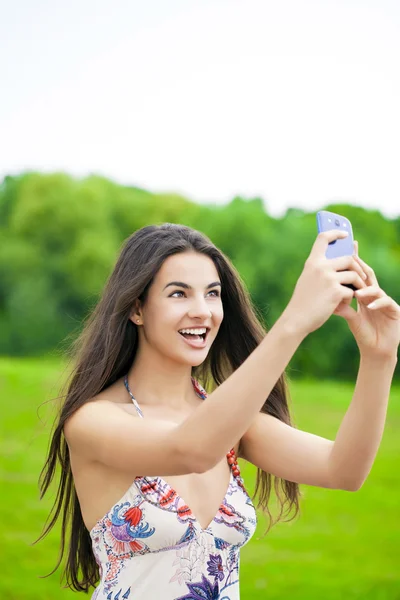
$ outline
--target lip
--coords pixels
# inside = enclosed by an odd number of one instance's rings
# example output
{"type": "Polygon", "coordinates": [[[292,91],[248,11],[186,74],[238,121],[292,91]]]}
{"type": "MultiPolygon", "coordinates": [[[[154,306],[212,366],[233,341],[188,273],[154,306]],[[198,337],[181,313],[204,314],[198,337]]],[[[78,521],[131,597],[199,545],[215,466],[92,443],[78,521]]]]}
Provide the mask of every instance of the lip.
{"type": "Polygon", "coordinates": [[[177,333],[182,340],[188,345],[193,348],[200,349],[204,348],[207,346],[207,342],[208,334],[210,330],[208,327],[206,333],[204,340],[200,341],[191,340],[186,338],[178,332],[177,333]]]}

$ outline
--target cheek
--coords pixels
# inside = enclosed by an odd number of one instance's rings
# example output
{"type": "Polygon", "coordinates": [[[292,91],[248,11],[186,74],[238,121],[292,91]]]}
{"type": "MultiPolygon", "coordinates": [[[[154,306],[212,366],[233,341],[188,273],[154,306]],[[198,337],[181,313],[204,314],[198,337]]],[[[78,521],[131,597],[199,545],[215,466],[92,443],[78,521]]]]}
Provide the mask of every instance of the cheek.
{"type": "Polygon", "coordinates": [[[214,331],[213,338],[214,336],[215,338],[218,333],[222,323],[224,316],[224,314],[222,310],[216,310],[214,311],[213,312],[213,327],[214,331]]]}

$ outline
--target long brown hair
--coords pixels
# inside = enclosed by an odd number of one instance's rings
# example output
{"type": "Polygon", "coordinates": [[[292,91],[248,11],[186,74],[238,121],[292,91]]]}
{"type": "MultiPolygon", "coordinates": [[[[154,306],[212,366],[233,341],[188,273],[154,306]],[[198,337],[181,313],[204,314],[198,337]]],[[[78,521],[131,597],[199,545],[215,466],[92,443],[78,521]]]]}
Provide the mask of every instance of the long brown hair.
{"type": "MultiPolygon", "coordinates": [[[[245,360],[263,339],[267,332],[239,274],[228,258],[202,233],[185,225],[166,223],[146,226],[137,231],[127,239],[98,303],[88,317],[81,333],[70,346],[68,353],[73,365],[69,376],[62,389],[61,398],[65,398],[54,423],[47,459],[39,477],[40,499],[44,496],[54,476],[59,462],[61,470],[57,495],[42,532],[36,543],[48,534],[62,512],[60,555],[56,566],[46,577],[52,574],[58,568],[64,555],[66,534],[69,529],[68,553],[63,574],[70,589],[86,592],[99,581],[99,567],[92,552],[91,539],[83,520],[72,474],[68,447],[63,431],[64,423],[78,408],[127,373],[134,360],[138,343],[137,328],[128,317],[137,298],[145,305],[149,288],[166,258],[177,253],[192,251],[204,254],[213,260],[222,283],[222,299],[224,316],[217,335],[204,362],[200,365],[192,368],[192,375],[209,393],[227,379],[245,360]]],[[[259,491],[257,507],[268,514],[271,526],[294,510],[291,520],[299,513],[299,484],[274,477],[274,489],[280,504],[279,514],[274,521],[268,506],[272,486],[271,475],[258,468],[253,501],[259,491]]],[[[261,411],[291,425],[288,403],[287,374],[283,373],[266,399],[261,411]]]]}

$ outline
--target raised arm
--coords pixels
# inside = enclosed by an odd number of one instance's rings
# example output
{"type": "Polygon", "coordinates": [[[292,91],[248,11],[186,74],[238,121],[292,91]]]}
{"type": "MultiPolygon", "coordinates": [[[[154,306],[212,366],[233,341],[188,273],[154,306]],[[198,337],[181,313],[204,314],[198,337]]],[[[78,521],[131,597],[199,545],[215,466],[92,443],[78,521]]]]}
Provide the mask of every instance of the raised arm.
{"type": "Polygon", "coordinates": [[[188,447],[190,443],[199,457],[199,462],[204,461],[204,470],[208,469],[219,461],[228,448],[234,445],[246,432],[260,411],[264,403],[301,342],[308,334],[321,326],[329,317],[343,300],[350,301],[353,296],[352,290],[340,284],[352,283],[358,288],[365,287],[362,267],[350,256],[326,260],[325,252],[329,242],[340,237],[346,237],[346,233],[338,230],[332,230],[318,235],[290,301],[284,312],[262,341],[238,369],[210,395],[208,400],[202,405],[180,425],[178,437],[183,447],[188,447]]]}
{"type": "Polygon", "coordinates": [[[241,456],[263,470],[286,480],[309,485],[355,491],[361,487],[370,472],[383,435],[391,384],[397,362],[397,355],[400,338],[400,306],[381,289],[372,268],[357,256],[366,276],[366,287],[356,291],[358,302],[357,312],[348,305],[339,306],[334,313],[346,319],[360,349],[360,364],[353,398],[340,426],[334,441],[290,427],[270,415],[259,413],[241,440],[241,456]]]}

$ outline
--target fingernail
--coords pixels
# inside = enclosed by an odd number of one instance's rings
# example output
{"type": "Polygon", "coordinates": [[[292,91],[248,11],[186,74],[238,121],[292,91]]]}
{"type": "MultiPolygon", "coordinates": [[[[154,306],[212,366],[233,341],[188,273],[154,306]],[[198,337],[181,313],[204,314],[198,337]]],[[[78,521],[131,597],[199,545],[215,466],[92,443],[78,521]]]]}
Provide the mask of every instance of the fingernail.
{"type": "Polygon", "coordinates": [[[371,303],[366,306],[369,308],[374,308],[376,305],[376,303],[374,302],[371,303]]]}
{"type": "Polygon", "coordinates": [[[367,279],[367,276],[364,271],[362,274],[362,276],[364,280],[367,279]]]}

